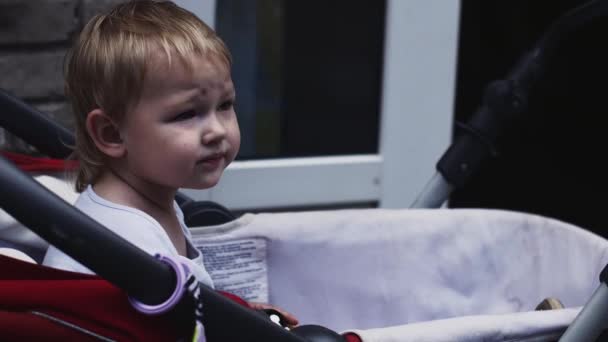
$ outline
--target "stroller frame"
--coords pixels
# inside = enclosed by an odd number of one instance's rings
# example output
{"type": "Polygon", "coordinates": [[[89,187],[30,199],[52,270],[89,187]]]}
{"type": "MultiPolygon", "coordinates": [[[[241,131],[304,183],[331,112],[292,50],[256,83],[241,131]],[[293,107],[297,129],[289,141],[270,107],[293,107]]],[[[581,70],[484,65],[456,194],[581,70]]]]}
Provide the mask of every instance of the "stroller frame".
{"type": "MultiPolygon", "coordinates": [[[[0,156],[0,188],[4,189],[0,199],[0,206],[25,225],[49,242],[142,302],[152,304],[163,302],[174,290],[176,278],[169,266],[148,255],[93,220],[33,180],[0,156]],[[99,250],[113,253],[92,254],[88,246],[94,244],[102,246],[99,250]],[[152,289],[146,284],[156,284],[152,289]]],[[[504,127],[513,123],[526,110],[528,91],[542,75],[544,61],[552,55],[561,40],[578,28],[608,15],[608,0],[594,0],[570,12],[557,21],[532,50],[524,56],[507,78],[489,85],[482,105],[467,125],[461,125],[465,132],[446,152],[437,165],[437,172],[411,207],[432,208],[441,206],[453,188],[464,185],[485,158],[495,155],[494,141],[501,134],[504,127]]],[[[261,316],[223,297],[205,286],[201,286],[201,298],[206,309],[205,324],[208,338],[222,340],[242,340],[305,341],[302,337],[288,332],[261,316]],[[230,316],[230,321],[221,318],[230,316]]],[[[69,148],[74,142],[72,134],[27,105],[0,90],[0,103],[8,115],[0,116],[0,124],[14,134],[20,136],[51,157],[65,158],[72,152],[69,148]]],[[[600,285],[583,309],[559,341],[594,341],[606,328],[605,317],[608,312],[608,264],[600,275],[600,285]]],[[[193,201],[179,193],[176,199],[181,204],[193,201]]],[[[189,305],[177,307],[183,310],[189,305]]]]}

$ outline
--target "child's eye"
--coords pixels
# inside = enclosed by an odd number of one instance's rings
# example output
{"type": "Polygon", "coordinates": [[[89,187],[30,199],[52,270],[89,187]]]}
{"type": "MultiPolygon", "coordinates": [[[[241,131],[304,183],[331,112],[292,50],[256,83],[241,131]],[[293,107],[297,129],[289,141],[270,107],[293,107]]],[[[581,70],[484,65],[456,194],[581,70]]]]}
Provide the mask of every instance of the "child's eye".
{"type": "Polygon", "coordinates": [[[219,111],[226,111],[232,109],[233,105],[234,105],[234,101],[232,100],[227,100],[220,104],[220,105],[218,108],[219,111]]]}
{"type": "Polygon", "coordinates": [[[197,115],[195,111],[194,110],[191,110],[184,112],[177,115],[178,116],[173,117],[172,121],[183,121],[188,120],[196,116],[197,115]]]}

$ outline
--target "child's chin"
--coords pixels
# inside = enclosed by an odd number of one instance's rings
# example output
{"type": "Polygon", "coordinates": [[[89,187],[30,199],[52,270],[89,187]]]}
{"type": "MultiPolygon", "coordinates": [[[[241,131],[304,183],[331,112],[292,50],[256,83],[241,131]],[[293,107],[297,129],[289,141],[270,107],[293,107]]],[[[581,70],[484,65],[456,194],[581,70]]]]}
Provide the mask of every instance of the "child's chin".
{"type": "Polygon", "coordinates": [[[188,184],[182,187],[197,190],[204,190],[213,187],[218,184],[219,180],[219,178],[215,179],[206,179],[192,184],[188,184]]]}

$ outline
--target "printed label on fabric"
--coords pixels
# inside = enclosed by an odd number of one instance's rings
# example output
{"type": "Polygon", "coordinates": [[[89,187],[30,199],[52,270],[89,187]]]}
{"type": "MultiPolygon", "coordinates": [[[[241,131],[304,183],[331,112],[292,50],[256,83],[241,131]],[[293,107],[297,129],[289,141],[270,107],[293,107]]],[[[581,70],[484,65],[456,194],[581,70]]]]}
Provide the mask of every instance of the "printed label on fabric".
{"type": "Polygon", "coordinates": [[[198,239],[194,236],[195,246],[203,253],[204,264],[214,283],[215,289],[232,293],[248,301],[268,303],[268,283],[266,253],[267,247],[267,241],[262,238],[249,238],[226,240],[225,241],[198,239]]]}

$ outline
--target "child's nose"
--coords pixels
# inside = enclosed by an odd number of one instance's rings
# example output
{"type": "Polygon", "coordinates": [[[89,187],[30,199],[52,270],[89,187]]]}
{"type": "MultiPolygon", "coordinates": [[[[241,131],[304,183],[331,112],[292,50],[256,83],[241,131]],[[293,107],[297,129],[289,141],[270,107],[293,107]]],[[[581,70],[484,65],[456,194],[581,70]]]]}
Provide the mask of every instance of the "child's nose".
{"type": "Polygon", "coordinates": [[[214,143],[223,140],[226,134],[226,128],[224,122],[220,119],[216,113],[211,114],[213,115],[209,115],[203,124],[204,126],[203,130],[202,143],[206,145],[214,143]]]}

